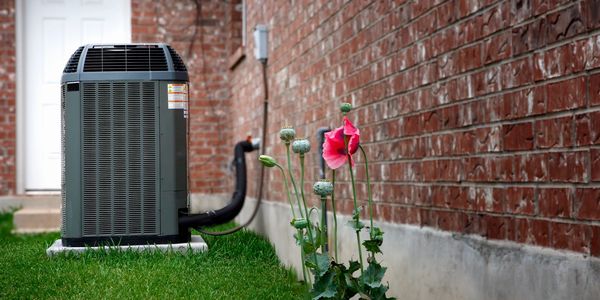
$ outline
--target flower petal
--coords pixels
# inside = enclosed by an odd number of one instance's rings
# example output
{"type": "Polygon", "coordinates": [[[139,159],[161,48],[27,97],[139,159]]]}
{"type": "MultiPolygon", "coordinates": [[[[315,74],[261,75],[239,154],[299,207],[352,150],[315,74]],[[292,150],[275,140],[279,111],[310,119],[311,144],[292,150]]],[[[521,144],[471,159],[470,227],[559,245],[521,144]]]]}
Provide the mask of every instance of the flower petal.
{"type": "Polygon", "coordinates": [[[347,156],[345,155],[341,155],[335,154],[337,155],[332,155],[328,153],[323,152],[323,157],[325,160],[329,168],[334,169],[336,169],[344,165],[347,160],[347,156]]]}
{"type": "Polygon", "coordinates": [[[355,153],[358,149],[358,148],[360,141],[360,137],[358,129],[357,129],[355,134],[351,136],[350,137],[348,143],[348,151],[351,155],[355,153]]]}
{"type": "Polygon", "coordinates": [[[344,134],[347,135],[353,135],[358,134],[359,131],[358,130],[350,121],[347,117],[344,117],[343,122],[344,134]]]}
{"type": "Polygon", "coordinates": [[[336,169],[343,165],[347,160],[344,141],[343,127],[339,127],[332,131],[325,134],[325,141],[323,147],[323,157],[327,164],[331,169],[336,169]]]}

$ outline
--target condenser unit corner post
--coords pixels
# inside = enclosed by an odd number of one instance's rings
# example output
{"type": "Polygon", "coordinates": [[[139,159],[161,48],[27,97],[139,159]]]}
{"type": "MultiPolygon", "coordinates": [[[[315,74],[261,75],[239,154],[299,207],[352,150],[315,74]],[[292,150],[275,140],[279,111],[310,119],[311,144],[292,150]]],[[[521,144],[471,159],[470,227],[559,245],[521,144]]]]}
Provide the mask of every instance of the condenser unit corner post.
{"type": "Polygon", "coordinates": [[[178,215],[187,210],[187,187],[186,115],[188,95],[188,74],[185,66],[178,54],[166,44],[121,44],[105,45],[94,44],[81,47],[75,51],[64,69],[61,84],[62,156],[62,245],[71,247],[119,244],[188,243],[190,235],[188,228],[179,228],[178,215]]]}

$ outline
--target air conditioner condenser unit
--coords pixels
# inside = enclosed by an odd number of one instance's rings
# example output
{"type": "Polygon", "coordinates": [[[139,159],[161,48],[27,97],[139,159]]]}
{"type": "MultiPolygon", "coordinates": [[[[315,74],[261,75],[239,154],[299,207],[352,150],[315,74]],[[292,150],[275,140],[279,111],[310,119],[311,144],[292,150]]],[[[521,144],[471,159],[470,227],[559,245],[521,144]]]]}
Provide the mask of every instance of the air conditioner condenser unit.
{"type": "MultiPolygon", "coordinates": [[[[94,44],[79,47],[69,60],[63,72],[61,84],[62,145],[62,245],[68,247],[125,244],[156,244],[188,242],[190,238],[190,227],[212,225],[212,216],[219,211],[196,215],[189,214],[187,204],[188,193],[187,178],[186,120],[188,93],[188,72],[180,56],[167,44],[122,44],[104,45],[94,44]]],[[[241,209],[245,195],[245,162],[242,154],[255,149],[247,142],[235,147],[241,147],[242,162],[235,167],[238,173],[243,172],[243,191],[237,189],[231,204],[241,209]]]]}

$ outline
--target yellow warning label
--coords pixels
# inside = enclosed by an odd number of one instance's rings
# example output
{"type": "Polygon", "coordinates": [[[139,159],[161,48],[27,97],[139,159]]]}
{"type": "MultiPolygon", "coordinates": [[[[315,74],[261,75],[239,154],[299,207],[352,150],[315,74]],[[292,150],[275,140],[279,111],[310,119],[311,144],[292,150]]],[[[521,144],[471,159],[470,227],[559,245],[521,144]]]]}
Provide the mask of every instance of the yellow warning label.
{"type": "Polygon", "coordinates": [[[183,109],[187,110],[188,104],[188,86],[186,83],[182,84],[178,84],[172,83],[174,84],[168,84],[168,109],[183,109]]]}

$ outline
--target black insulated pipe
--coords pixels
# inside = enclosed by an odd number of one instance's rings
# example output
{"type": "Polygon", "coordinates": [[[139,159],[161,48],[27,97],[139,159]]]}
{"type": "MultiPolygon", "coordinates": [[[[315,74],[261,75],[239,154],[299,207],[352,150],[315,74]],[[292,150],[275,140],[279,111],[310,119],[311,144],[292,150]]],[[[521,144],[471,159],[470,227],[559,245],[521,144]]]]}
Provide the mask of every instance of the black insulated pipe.
{"type": "Polygon", "coordinates": [[[189,228],[203,227],[222,224],[226,223],[234,219],[239,213],[243,207],[245,199],[247,187],[246,166],[245,153],[256,150],[256,147],[249,141],[240,141],[234,148],[234,159],[233,163],[235,167],[236,171],[235,175],[236,179],[235,186],[235,190],[232,196],[230,203],[221,209],[195,214],[185,214],[179,217],[179,222],[180,227],[189,228]]]}

